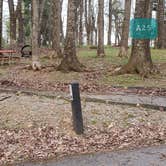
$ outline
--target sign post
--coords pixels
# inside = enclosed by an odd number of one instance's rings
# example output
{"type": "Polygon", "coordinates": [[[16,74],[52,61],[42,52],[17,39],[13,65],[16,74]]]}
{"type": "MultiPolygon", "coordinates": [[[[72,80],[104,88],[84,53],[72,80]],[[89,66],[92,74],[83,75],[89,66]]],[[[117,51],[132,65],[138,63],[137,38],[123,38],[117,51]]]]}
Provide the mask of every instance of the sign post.
{"type": "Polygon", "coordinates": [[[76,133],[77,134],[83,134],[83,121],[82,114],[81,103],[80,98],[79,83],[77,82],[72,82],[70,85],[70,93],[72,100],[71,104],[72,106],[72,110],[73,126],[74,130],[76,133]]]}

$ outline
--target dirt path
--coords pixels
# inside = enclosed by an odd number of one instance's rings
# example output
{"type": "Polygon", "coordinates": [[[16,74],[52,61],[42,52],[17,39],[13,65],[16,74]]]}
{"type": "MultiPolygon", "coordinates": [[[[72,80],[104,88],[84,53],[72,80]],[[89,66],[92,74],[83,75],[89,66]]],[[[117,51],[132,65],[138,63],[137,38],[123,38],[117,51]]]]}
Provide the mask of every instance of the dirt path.
{"type": "Polygon", "coordinates": [[[165,166],[166,164],[166,146],[160,146],[158,147],[142,148],[138,150],[124,151],[113,152],[107,153],[102,153],[87,155],[80,156],[67,158],[63,160],[58,161],[54,161],[37,163],[21,164],[17,166],[165,166]]]}
{"type": "MultiPolygon", "coordinates": [[[[141,123],[149,122],[158,123],[165,126],[166,118],[166,112],[158,111],[154,109],[150,109],[141,107],[141,104],[154,105],[166,107],[164,101],[166,98],[162,97],[147,97],[128,95],[111,95],[107,96],[99,95],[85,95],[82,100],[82,105],[84,120],[86,126],[92,125],[96,127],[101,129],[106,128],[110,126],[123,127],[127,127],[141,123]],[[124,105],[118,105],[115,103],[123,103],[127,102],[127,99],[129,104],[135,105],[140,104],[140,105],[136,107],[124,105]]],[[[71,105],[69,100],[64,100],[62,96],[56,95],[50,96],[53,98],[49,98],[42,95],[27,95],[18,91],[17,93],[0,93],[0,124],[1,124],[0,128],[26,128],[30,126],[40,126],[44,124],[55,126],[59,129],[59,125],[63,124],[63,126],[71,127],[71,105]]],[[[67,129],[64,127],[65,131],[67,129]]]]}

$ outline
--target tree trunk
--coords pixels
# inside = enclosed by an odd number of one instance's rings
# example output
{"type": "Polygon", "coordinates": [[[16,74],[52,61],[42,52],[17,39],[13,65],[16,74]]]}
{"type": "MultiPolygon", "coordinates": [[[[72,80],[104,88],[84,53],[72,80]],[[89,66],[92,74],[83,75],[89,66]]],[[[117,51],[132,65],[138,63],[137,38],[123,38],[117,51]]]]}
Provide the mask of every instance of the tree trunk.
{"type": "Polygon", "coordinates": [[[108,39],[107,44],[110,45],[111,45],[111,38],[112,34],[111,36],[112,30],[112,0],[109,0],[109,16],[108,29],[108,39]]]}
{"type": "Polygon", "coordinates": [[[23,6],[24,10],[23,14],[24,22],[24,33],[25,37],[24,35],[25,39],[25,43],[30,43],[31,41],[31,33],[32,31],[31,26],[32,28],[31,23],[32,25],[31,17],[32,13],[31,8],[31,4],[32,4],[30,0],[29,1],[25,0],[23,0],[23,6]]]}
{"type": "MultiPolygon", "coordinates": [[[[166,48],[166,35],[164,35],[164,48],[166,48]]],[[[166,20],[164,23],[164,28],[166,31],[166,20]]]]}
{"type": "Polygon", "coordinates": [[[98,42],[97,39],[98,35],[97,28],[95,28],[95,45],[96,47],[98,42]]]}
{"type": "Polygon", "coordinates": [[[88,7],[88,31],[89,35],[88,33],[89,37],[89,44],[87,45],[92,45],[92,44],[91,41],[92,43],[92,38],[91,33],[92,35],[91,31],[92,33],[92,19],[91,21],[92,17],[92,0],[89,0],[88,7]]]}
{"type": "Polygon", "coordinates": [[[157,13],[158,21],[158,39],[157,48],[161,49],[159,48],[164,48],[164,41],[165,43],[164,38],[165,34],[164,23],[164,9],[165,1],[163,0],[159,0],[158,3],[158,9],[157,13]]]}
{"type": "Polygon", "coordinates": [[[2,24],[3,10],[3,0],[0,0],[0,49],[2,49],[2,37],[3,39],[2,34],[2,24]]]}
{"type": "Polygon", "coordinates": [[[123,25],[122,32],[122,36],[120,48],[119,53],[119,57],[127,57],[128,53],[128,44],[129,28],[130,19],[131,7],[131,0],[126,0],[125,3],[125,13],[123,25]]]}
{"type": "Polygon", "coordinates": [[[115,20],[114,19],[115,25],[115,46],[119,46],[120,44],[120,32],[121,28],[120,23],[120,19],[118,15],[118,13],[116,13],[114,14],[115,20]]]}
{"type": "Polygon", "coordinates": [[[64,57],[61,63],[58,67],[58,70],[60,70],[64,72],[73,71],[79,72],[82,71],[83,67],[83,66],[78,60],[76,54],[76,22],[77,6],[78,8],[77,3],[75,0],[69,0],[68,3],[67,26],[67,33],[65,42],[64,53],[64,57]]]}
{"type": "Polygon", "coordinates": [[[87,13],[87,0],[84,0],[84,12],[85,22],[86,36],[87,46],[89,42],[87,41],[89,41],[88,36],[87,25],[88,27],[88,21],[87,16],[88,18],[87,13]]]}
{"type": "MultiPolygon", "coordinates": [[[[150,48],[150,40],[146,39],[147,40],[141,39],[133,39],[132,44],[132,50],[130,58],[128,64],[124,66],[119,70],[115,71],[114,75],[115,74],[119,74],[132,73],[137,73],[141,75],[142,77],[146,77],[147,76],[155,71],[154,69],[155,69],[152,62],[150,48]]],[[[135,18],[150,18],[151,16],[151,5],[150,0],[136,0],[135,18]]]]}
{"type": "Polygon", "coordinates": [[[80,7],[79,14],[79,45],[82,46],[83,44],[83,0],[80,0],[80,5],[79,9],[80,7]]]}
{"type": "Polygon", "coordinates": [[[52,1],[53,5],[52,3],[53,20],[53,48],[55,52],[55,55],[53,56],[57,57],[62,58],[62,55],[60,43],[60,39],[61,23],[61,4],[59,0],[54,0],[52,1]]]}
{"type": "Polygon", "coordinates": [[[41,27],[43,16],[44,9],[46,1],[47,0],[39,0],[39,29],[41,27]]]}
{"type": "MultiPolygon", "coordinates": [[[[65,41],[64,36],[63,26],[62,15],[60,18],[60,26],[61,30],[60,28],[61,33],[60,31],[61,35],[61,39],[60,39],[62,44],[64,44],[64,39],[65,41]]],[[[62,13],[62,10],[63,0],[61,0],[61,12],[59,13],[62,13]]]]}
{"type": "Polygon", "coordinates": [[[39,27],[39,0],[32,0],[32,66],[33,70],[39,70],[41,69],[41,65],[39,61],[39,48],[38,37],[40,28],[39,27]]]}
{"type": "Polygon", "coordinates": [[[16,39],[16,13],[14,8],[14,4],[13,0],[8,0],[9,9],[10,17],[10,44],[12,47],[14,43],[15,45],[16,39]]]}
{"type": "Polygon", "coordinates": [[[91,1],[90,11],[91,9],[90,14],[90,44],[93,45],[94,45],[94,38],[95,24],[95,19],[94,8],[93,3],[94,5],[94,0],[91,1]]]}
{"type": "Polygon", "coordinates": [[[42,43],[41,44],[41,40],[42,28],[41,28],[43,23],[44,23],[43,19],[43,15],[44,9],[46,2],[46,0],[36,0],[39,1],[39,8],[38,6],[39,14],[39,20],[38,18],[39,22],[39,27],[38,25],[39,29],[38,37],[39,47],[40,47],[42,43]]]}
{"type": "Polygon", "coordinates": [[[91,20],[91,13],[92,1],[90,0],[88,0],[88,3],[87,0],[85,0],[85,24],[87,36],[87,45],[91,45],[91,23],[92,25],[91,20]]]}
{"type": "Polygon", "coordinates": [[[98,3],[98,10],[99,8],[98,15],[98,41],[97,56],[99,57],[103,57],[105,56],[104,47],[104,0],[99,0],[98,3]]]}
{"type": "Polygon", "coordinates": [[[22,0],[18,0],[17,8],[17,12],[18,24],[18,44],[21,46],[25,45],[24,44],[24,27],[23,23],[22,8],[22,0]]]}

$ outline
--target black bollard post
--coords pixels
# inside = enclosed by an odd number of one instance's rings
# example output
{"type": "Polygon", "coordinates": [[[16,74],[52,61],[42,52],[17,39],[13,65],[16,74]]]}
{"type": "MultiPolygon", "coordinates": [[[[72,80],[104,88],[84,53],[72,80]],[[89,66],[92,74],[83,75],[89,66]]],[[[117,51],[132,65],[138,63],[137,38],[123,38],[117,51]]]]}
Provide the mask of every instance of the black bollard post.
{"type": "Polygon", "coordinates": [[[80,98],[79,83],[77,82],[72,82],[70,85],[70,91],[72,99],[71,106],[72,104],[72,112],[73,124],[74,130],[76,133],[77,134],[83,134],[83,121],[82,114],[81,103],[80,98]]]}

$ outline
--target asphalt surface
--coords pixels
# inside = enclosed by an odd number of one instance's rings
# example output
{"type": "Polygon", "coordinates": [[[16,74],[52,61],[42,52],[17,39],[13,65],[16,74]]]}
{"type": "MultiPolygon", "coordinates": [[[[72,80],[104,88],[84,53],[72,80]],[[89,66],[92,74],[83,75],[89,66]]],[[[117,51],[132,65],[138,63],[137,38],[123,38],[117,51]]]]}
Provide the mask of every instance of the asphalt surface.
{"type": "Polygon", "coordinates": [[[78,156],[66,158],[62,160],[38,163],[34,163],[20,164],[17,166],[166,166],[166,144],[162,146],[147,148],[143,148],[138,150],[124,151],[113,152],[103,153],[99,153],[95,154],[78,156]]]}

